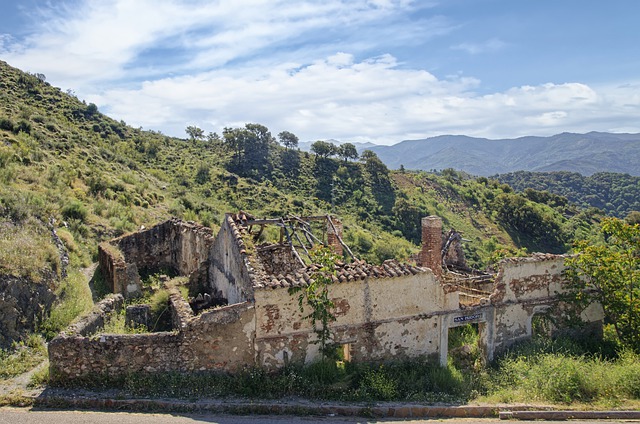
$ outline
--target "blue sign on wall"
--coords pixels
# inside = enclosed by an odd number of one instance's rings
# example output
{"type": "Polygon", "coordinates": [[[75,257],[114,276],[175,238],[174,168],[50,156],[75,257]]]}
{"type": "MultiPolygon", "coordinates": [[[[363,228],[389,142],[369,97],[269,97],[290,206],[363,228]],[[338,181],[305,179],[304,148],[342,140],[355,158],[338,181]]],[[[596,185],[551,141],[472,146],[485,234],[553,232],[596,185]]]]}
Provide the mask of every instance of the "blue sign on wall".
{"type": "Polygon", "coordinates": [[[478,313],[476,314],[471,315],[467,316],[464,316],[454,317],[453,321],[455,322],[453,323],[458,323],[463,322],[476,320],[482,318],[482,313],[478,313]]]}

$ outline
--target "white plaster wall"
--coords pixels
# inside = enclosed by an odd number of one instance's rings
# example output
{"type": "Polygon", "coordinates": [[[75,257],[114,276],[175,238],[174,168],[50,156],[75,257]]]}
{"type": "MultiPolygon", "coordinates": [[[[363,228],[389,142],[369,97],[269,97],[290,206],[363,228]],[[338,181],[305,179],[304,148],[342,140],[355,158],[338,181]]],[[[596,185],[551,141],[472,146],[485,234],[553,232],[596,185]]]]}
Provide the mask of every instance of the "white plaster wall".
{"type": "Polygon", "coordinates": [[[555,296],[563,290],[561,284],[562,272],[564,269],[564,257],[558,256],[557,258],[536,261],[530,260],[519,261],[514,263],[508,262],[501,264],[501,278],[495,282],[497,287],[500,283],[505,283],[504,290],[504,296],[500,302],[520,301],[555,296]]]}
{"type": "Polygon", "coordinates": [[[390,357],[415,357],[425,354],[434,354],[439,351],[440,339],[440,333],[439,316],[433,317],[383,323],[376,328],[375,335],[379,349],[374,355],[374,359],[387,359],[390,357]]]}
{"type": "MultiPolygon", "coordinates": [[[[330,296],[336,306],[337,320],[330,325],[336,342],[351,344],[354,350],[354,359],[374,360],[396,357],[413,357],[438,351],[440,339],[440,318],[432,314],[441,311],[455,300],[457,309],[457,293],[444,294],[443,290],[432,274],[428,272],[394,278],[360,280],[353,282],[337,283],[330,286],[330,296]]],[[[300,313],[297,294],[291,295],[286,288],[267,289],[255,290],[254,294],[256,315],[256,350],[260,356],[259,363],[275,366],[282,366],[287,358],[293,358],[295,349],[304,349],[304,362],[311,362],[319,357],[318,345],[311,342],[316,339],[309,321],[302,317],[311,311],[305,309],[305,314],[300,313]]]]}
{"type": "Polygon", "coordinates": [[[371,305],[371,320],[375,321],[424,314],[428,314],[438,311],[446,310],[452,307],[457,308],[458,293],[446,294],[431,272],[427,272],[398,278],[372,279],[368,286],[371,305]]]}
{"type": "Polygon", "coordinates": [[[531,318],[533,314],[525,309],[522,305],[518,304],[510,304],[512,305],[496,308],[494,316],[494,340],[491,344],[494,349],[500,349],[506,347],[514,342],[531,336],[531,318]]]}

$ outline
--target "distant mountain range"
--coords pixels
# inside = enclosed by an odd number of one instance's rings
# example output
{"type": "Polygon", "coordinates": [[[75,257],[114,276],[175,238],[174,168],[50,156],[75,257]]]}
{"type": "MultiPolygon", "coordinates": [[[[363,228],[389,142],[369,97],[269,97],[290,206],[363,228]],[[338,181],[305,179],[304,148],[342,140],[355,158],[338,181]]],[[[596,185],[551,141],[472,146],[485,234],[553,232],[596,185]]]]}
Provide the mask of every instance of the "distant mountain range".
{"type": "Polygon", "coordinates": [[[589,176],[597,172],[609,172],[624,173],[640,176],[640,134],[622,134],[595,132],[584,134],[564,133],[548,137],[527,136],[515,139],[501,139],[495,140],[457,135],[446,135],[417,140],[406,140],[391,146],[369,145],[355,144],[359,151],[366,149],[373,150],[387,166],[397,170],[402,164],[406,169],[419,170],[426,170],[451,168],[464,171],[474,175],[487,176],[523,170],[540,172],[557,171],[570,171],[589,176]]]}

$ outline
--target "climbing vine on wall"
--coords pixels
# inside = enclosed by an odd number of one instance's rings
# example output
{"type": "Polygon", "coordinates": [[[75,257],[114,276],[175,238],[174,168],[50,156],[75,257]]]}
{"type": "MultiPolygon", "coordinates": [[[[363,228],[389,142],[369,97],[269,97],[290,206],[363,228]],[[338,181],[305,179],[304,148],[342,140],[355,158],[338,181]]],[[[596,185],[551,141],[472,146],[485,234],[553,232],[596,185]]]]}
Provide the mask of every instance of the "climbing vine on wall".
{"type": "Polygon", "coordinates": [[[332,277],[336,272],[335,265],[338,258],[329,247],[319,247],[312,250],[310,256],[313,263],[316,267],[315,271],[312,273],[310,283],[305,287],[290,287],[289,294],[293,295],[298,294],[298,304],[300,311],[304,314],[307,309],[311,309],[309,313],[303,317],[311,322],[313,330],[318,338],[313,342],[319,344],[323,360],[333,349],[331,342],[331,333],[329,328],[329,324],[337,319],[333,312],[334,304],[329,297],[329,285],[333,282],[332,277]]]}

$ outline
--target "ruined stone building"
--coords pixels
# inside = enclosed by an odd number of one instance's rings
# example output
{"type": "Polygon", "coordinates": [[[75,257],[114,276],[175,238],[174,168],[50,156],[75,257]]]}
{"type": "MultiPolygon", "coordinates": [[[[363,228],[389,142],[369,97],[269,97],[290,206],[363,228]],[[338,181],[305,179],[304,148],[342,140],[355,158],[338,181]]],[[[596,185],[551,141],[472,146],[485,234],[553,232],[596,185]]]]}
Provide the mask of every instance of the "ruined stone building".
{"type": "MultiPolygon", "coordinates": [[[[293,361],[309,363],[319,358],[320,354],[310,323],[299,310],[297,297],[290,294],[288,288],[307,284],[316,268],[303,258],[307,244],[322,241],[310,232],[312,222],[323,227],[327,243],[340,253],[348,257],[348,248],[342,241],[342,226],[334,217],[322,217],[257,220],[242,214],[227,214],[216,236],[209,229],[190,222],[170,220],[154,227],[101,244],[99,251],[101,269],[115,292],[131,297],[140,291],[140,273],[168,268],[188,278],[191,292],[213,304],[222,306],[198,308],[188,303],[174,286],[169,288],[174,331],[142,334],[90,336],[87,323],[71,328],[49,343],[51,374],[62,378],[74,378],[96,373],[120,374],[132,372],[193,371],[218,370],[234,371],[250,365],[274,369],[293,361]],[[260,234],[269,225],[280,229],[282,236],[280,242],[259,244],[260,234]]],[[[532,336],[532,321],[537,314],[557,313],[558,294],[562,291],[563,256],[546,254],[503,260],[494,276],[466,269],[453,233],[443,237],[441,218],[431,216],[422,219],[422,248],[412,265],[389,260],[378,266],[351,259],[339,263],[330,290],[336,321],[331,323],[332,338],[350,361],[380,361],[435,355],[443,365],[447,362],[449,329],[470,323],[478,327],[482,347],[488,359],[511,344],[532,336]]],[[[585,324],[597,328],[603,317],[600,305],[592,305],[581,313],[585,324]]]]}

